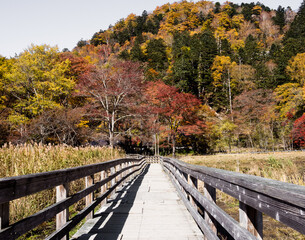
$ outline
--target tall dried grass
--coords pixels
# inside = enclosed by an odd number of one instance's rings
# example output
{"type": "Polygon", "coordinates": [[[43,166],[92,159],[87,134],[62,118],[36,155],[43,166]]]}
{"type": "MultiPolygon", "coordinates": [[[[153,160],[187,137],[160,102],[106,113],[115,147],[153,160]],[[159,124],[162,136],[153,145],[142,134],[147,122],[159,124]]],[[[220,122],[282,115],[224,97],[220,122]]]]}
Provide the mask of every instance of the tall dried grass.
{"type": "Polygon", "coordinates": [[[65,145],[58,145],[54,146],[50,145],[34,144],[15,145],[7,144],[0,148],[0,178],[3,177],[16,176],[49,171],[95,163],[117,158],[125,154],[121,151],[103,147],[87,146],[89,147],[73,147],[65,145]]]}
{"type": "Polygon", "coordinates": [[[209,167],[218,168],[247,174],[254,175],[290,183],[301,185],[305,185],[305,153],[300,151],[296,152],[285,152],[263,153],[252,154],[248,153],[238,154],[221,154],[202,156],[187,156],[181,157],[181,160],[192,164],[203,165],[209,167]]]}

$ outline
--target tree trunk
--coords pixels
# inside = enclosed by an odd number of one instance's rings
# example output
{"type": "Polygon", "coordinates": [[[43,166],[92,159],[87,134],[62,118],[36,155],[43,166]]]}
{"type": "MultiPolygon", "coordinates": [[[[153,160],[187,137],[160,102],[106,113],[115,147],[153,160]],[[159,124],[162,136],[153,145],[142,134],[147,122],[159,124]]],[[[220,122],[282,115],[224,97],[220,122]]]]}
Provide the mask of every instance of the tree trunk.
{"type": "Polygon", "coordinates": [[[252,148],[254,148],[254,146],[251,135],[249,134],[248,133],[249,140],[252,148]]]}
{"type": "Polygon", "coordinates": [[[230,72],[228,69],[228,84],[229,98],[229,104],[231,117],[232,123],[233,121],[233,116],[232,111],[233,113],[232,108],[232,98],[231,87],[230,76],[230,72]]]}
{"type": "Polygon", "coordinates": [[[154,137],[154,151],[155,149],[154,153],[155,152],[154,154],[156,157],[157,153],[157,135],[155,132],[154,137]]]}
{"type": "Polygon", "coordinates": [[[112,149],[114,146],[114,127],[115,121],[114,117],[115,118],[114,114],[116,113],[112,112],[111,117],[111,119],[109,119],[108,127],[109,129],[109,144],[112,149]]]}
{"type": "Polygon", "coordinates": [[[172,153],[173,157],[175,157],[176,151],[176,139],[174,135],[172,138],[173,147],[172,151],[173,149],[173,155],[172,153]]]}

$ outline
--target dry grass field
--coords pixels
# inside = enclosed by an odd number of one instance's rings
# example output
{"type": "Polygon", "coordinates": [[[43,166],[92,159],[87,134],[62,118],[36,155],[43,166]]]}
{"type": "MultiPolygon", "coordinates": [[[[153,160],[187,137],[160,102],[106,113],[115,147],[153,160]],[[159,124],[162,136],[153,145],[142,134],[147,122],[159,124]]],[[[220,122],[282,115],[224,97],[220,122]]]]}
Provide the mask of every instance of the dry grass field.
{"type": "MultiPolygon", "coordinates": [[[[217,168],[249,174],[291,183],[301,185],[305,185],[305,152],[297,151],[299,152],[284,152],[264,153],[252,154],[248,153],[234,154],[220,154],[205,156],[186,156],[180,157],[180,160],[193,164],[202,165],[209,167],[217,168]]],[[[269,240],[279,239],[282,240],[291,240],[293,239],[304,240],[305,236],[284,225],[269,217],[264,214],[264,239],[269,240]]],[[[217,204],[238,221],[238,206],[239,204],[237,200],[217,190],[217,204]]]]}
{"type": "MultiPolygon", "coordinates": [[[[14,176],[50,171],[59,169],[68,168],[100,162],[118,158],[125,156],[125,153],[119,150],[102,147],[74,147],[63,145],[58,145],[58,146],[30,144],[17,146],[8,144],[0,148],[0,178],[14,176]]],[[[48,206],[55,203],[55,189],[45,191],[12,201],[10,204],[10,224],[31,215],[48,206]]],[[[50,221],[45,223],[41,226],[21,238],[24,239],[42,239],[53,230],[55,226],[54,221],[50,221]]],[[[70,183],[70,191],[71,194],[84,188],[84,178],[70,183]]],[[[72,215],[82,208],[82,202],[81,202],[70,207],[70,212],[72,215]]]]}

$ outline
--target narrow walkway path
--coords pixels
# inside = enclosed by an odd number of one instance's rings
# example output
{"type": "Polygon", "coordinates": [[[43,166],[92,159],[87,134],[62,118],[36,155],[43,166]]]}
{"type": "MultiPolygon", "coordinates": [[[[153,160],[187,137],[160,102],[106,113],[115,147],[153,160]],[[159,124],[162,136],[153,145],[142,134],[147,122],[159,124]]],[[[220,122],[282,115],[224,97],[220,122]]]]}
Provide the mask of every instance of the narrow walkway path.
{"type": "Polygon", "coordinates": [[[73,239],[84,240],[112,240],[116,239],[125,240],[134,240],[138,239],[143,240],[167,240],[171,239],[176,240],[186,240],[203,239],[203,235],[180,199],[168,177],[162,170],[161,164],[150,164],[147,168],[136,180],[126,185],[112,197],[112,199],[96,213],[96,217],[86,222],[84,226],[74,235],[73,239]]]}

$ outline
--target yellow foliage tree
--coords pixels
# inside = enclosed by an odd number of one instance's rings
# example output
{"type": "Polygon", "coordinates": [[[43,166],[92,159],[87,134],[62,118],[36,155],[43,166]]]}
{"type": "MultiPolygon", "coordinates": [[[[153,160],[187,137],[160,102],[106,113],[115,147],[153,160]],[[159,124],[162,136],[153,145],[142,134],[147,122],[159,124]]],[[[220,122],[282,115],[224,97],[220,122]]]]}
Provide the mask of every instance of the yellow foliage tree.
{"type": "Polygon", "coordinates": [[[231,69],[237,64],[233,61],[232,63],[230,56],[216,56],[213,63],[212,68],[212,70],[213,84],[215,88],[223,87],[227,87],[228,89],[228,99],[230,111],[231,114],[232,112],[232,94],[231,69]]]}
{"type": "Polygon", "coordinates": [[[284,119],[291,115],[293,116],[304,104],[303,90],[299,83],[287,83],[277,87],[275,90],[275,99],[277,100],[277,104],[276,109],[279,113],[279,115],[280,119],[284,119]]]}
{"type": "Polygon", "coordinates": [[[296,81],[303,86],[304,86],[305,80],[305,53],[300,53],[298,54],[290,60],[286,70],[292,79],[296,81]]]}
{"type": "Polygon", "coordinates": [[[301,53],[291,58],[285,71],[290,75],[291,79],[296,81],[296,83],[287,83],[277,87],[275,90],[275,96],[278,103],[277,104],[276,109],[278,110],[280,118],[285,119],[289,115],[293,115],[297,112],[304,106],[305,102],[305,53],[301,53]]]}
{"type": "Polygon", "coordinates": [[[67,102],[67,98],[74,88],[74,80],[67,75],[70,67],[70,63],[69,60],[61,61],[59,57],[59,52],[57,47],[51,47],[47,45],[35,46],[37,45],[33,45],[28,49],[26,50],[17,57],[11,68],[11,71],[4,75],[6,90],[15,100],[12,112],[8,120],[14,125],[22,124],[26,123],[27,119],[34,117],[46,110],[58,108],[67,102]]]}

